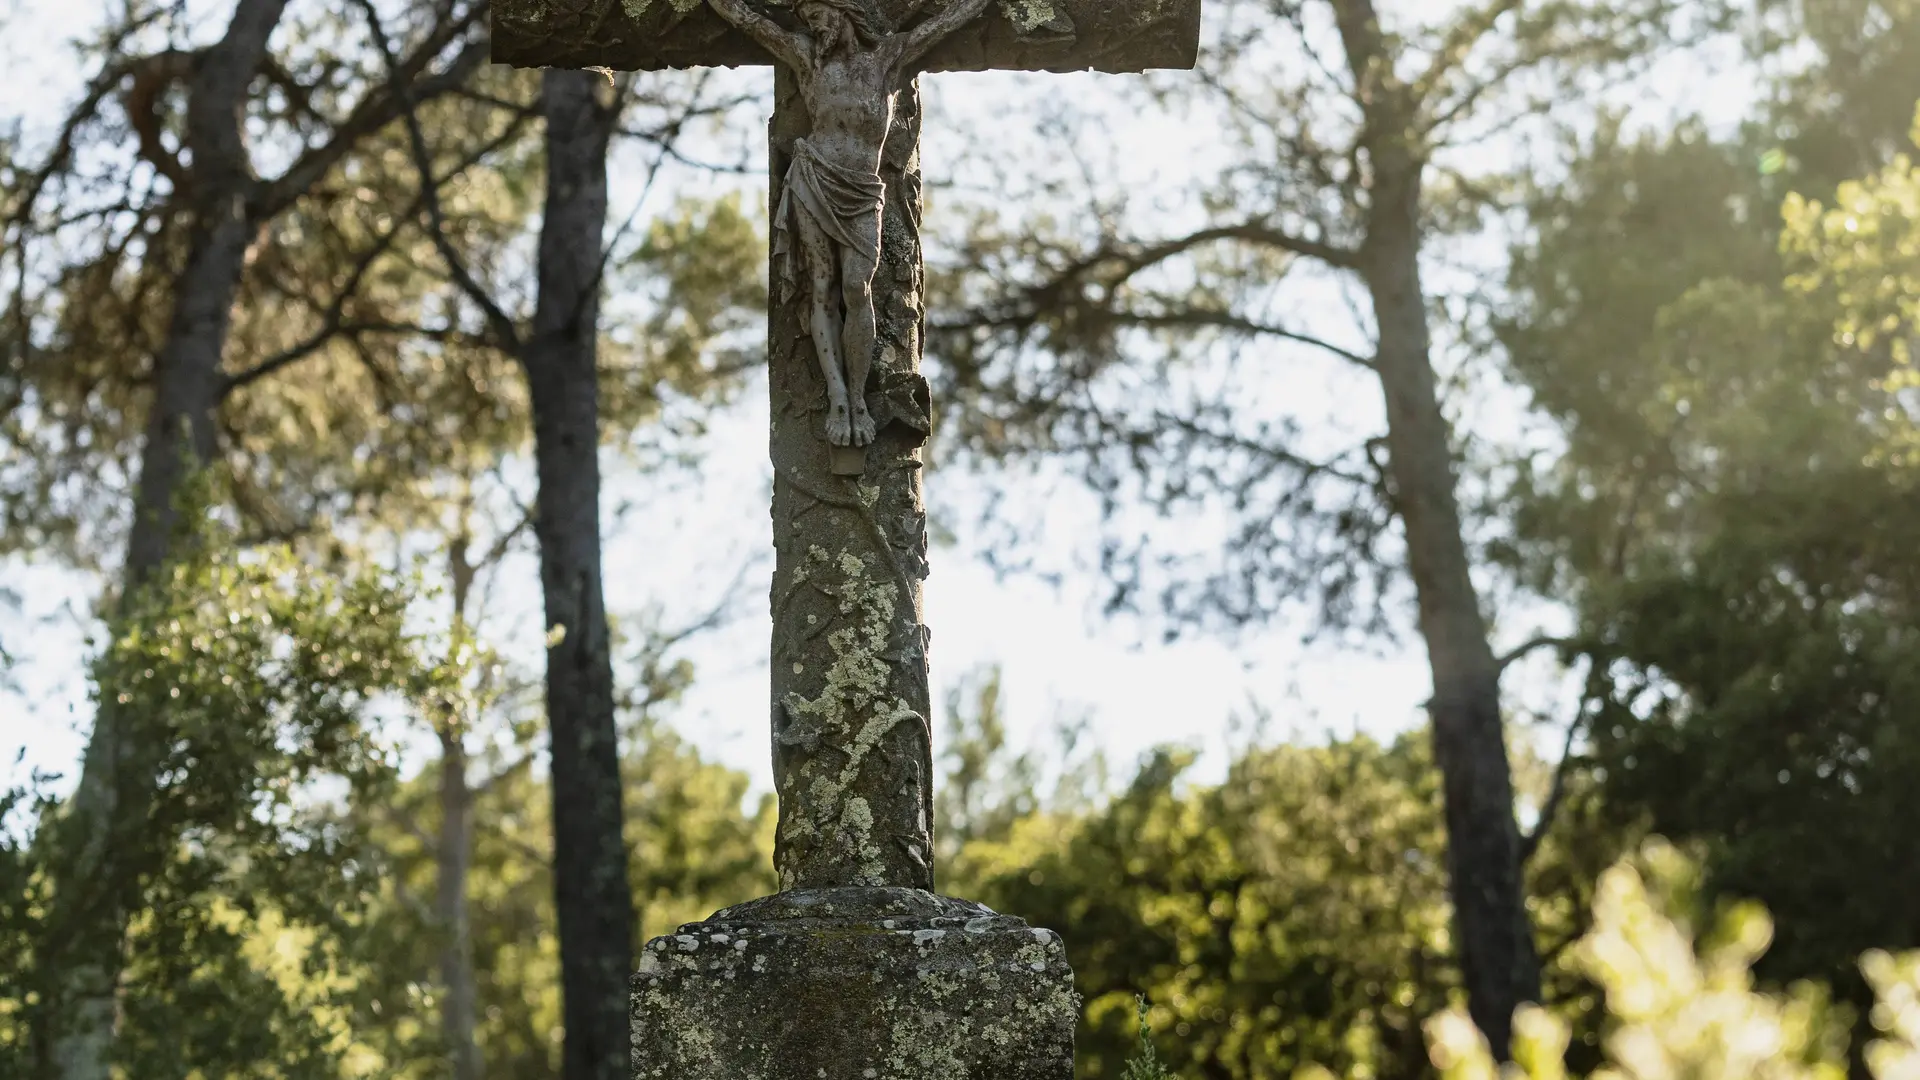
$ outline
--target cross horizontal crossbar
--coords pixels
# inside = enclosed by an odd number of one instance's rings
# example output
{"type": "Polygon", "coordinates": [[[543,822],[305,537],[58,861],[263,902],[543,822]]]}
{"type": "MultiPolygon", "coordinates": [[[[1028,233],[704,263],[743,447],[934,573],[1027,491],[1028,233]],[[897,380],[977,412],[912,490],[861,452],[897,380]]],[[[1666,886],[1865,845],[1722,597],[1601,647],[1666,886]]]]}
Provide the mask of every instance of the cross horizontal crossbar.
{"type": "MultiPolygon", "coordinates": [[[[1137,72],[1157,68],[1191,69],[1197,58],[1201,0],[999,0],[984,17],[941,42],[917,68],[926,71],[1000,70],[1137,72]]],[[[492,0],[492,60],[516,66],[642,70],[769,65],[775,61],[765,50],[721,18],[704,0],[492,0]]],[[[881,0],[880,9],[897,27],[925,5],[908,0],[881,0]]],[[[777,7],[769,13],[792,27],[799,24],[777,7]]]]}

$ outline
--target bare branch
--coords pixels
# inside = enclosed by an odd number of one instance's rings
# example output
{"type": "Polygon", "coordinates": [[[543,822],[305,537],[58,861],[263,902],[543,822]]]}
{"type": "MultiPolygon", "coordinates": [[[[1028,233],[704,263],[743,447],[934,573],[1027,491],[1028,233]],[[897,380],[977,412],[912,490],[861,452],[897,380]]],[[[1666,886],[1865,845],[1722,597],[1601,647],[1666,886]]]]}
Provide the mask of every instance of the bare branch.
{"type": "Polygon", "coordinates": [[[482,558],[475,562],[475,568],[490,567],[503,559],[513,543],[535,524],[537,513],[535,507],[530,505],[518,505],[519,517],[514,526],[500,535],[482,558]]]}
{"type": "Polygon", "coordinates": [[[1569,725],[1561,754],[1551,783],[1548,797],[1532,830],[1521,838],[1519,860],[1522,865],[1530,861],[1555,819],[1564,798],[1567,780],[1573,758],[1572,750],[1578,735],[1585,728],[1586,714],[1584,707],[1569,725]]]}
{"type": "MultiPolygon", "coordinates": [[[[86,93],[64,121],[41,168],[30,174],[20,186],[14,213],[9,224],[22,224],[27,220],[46,184],[72,161],[80,129],[96,116],[100,106],[114,89],[131,74],[140,61],[135,57],[116,63],[107,63],[90,83],[86,93]]],[[[129,37],[159,17],[159,8],[146,18],[130,23],[116,31],[105,46],[108,55],[116,55],[129,37]]]]}
{"type": "Polygon", "coordinates": [[[426,833],[409,811],[396,804],[390,804],[385,807],[385,813],[390,823],[400,828],[430,852],[436,848],[437,841],[426,833]]]}
{"type": "Polygon", "coordinates": [[[420,77],[444,47],[476,23],[485,5],[477,5],[459,19],[450,21],[427,39],[406,61],[394,63],[390,48],[383,49],[392,79],[385,92],[370,92],[336,126],[331,138],[302,155],[276,180],[266,183],[257,197],[256,215],[267,217],[305,193],[353,150],[357,143],[412,111],[418,104],[460,90],[487,59],[488,43],[482,38],[467,43],[439,73],[426,78],[420,77]]]}
{"type": "MultiPolygon", "coordinates": [[[[413,75],[397,58],[372,0],[356,0],[368,20],[371,35],[389,73],[392,97],[398,104],[400,118],[404,121],[421,183],[421,194],[429,220],[430,240],[442,257],[455,284],[482,312],[500,346],[518,354],[521,338],[515,322],[471,273],[447,237],[445,220],[433,171],[431,156],[419,121],[413,75]]],[[[478,46],[469,45],[465,56],[478,46]]]]}
{"type": "Polygon", "coordinates": [[[122,102],[130,124],[139,139],[139,155],[170,181],[175,192],[186,192],[191,183],[187,170],[173,150],[165,145],[161,137],[162,122],[159,112],[162,97],[169,86],[190,76],[201,54],[176,50],[168,50],[130,62],[129,67],[133,80],[122,102]]]}
{"type": "Polygon", "coordinates": [[[1461,68],[1481,41],[1490,34],[1501,17],[1522,7],[1525,0],[1489,0],[1477,9],[1460,13],[1442,38],[1425,72],[1414,81],[1413,86],[1418,99],[1425,101],[1452,72],[1461,68]]]}
{"type": "Polygon", "coordinates": [[[525,771],[530,767],[537,754],[528,751],[512,762],[491,773],[469,789],[471,796],[476,800],[500,784],[525,771]]]}
{"type": "Polygon", "coordinates": [[[1371,370],[1375,369],[1372,359],[1329,342],[1322,338],[1275,324],[1264,323],[1224,310],[1193,309],[1162,313],[1121,312],[1115,320],[1128,325],[1146,328],[1213,327],[1254,336],[1274,337],[1314,347],[1347,362],[1371,370]]]}
{"type": "Polygon", "coordinates": [[[534,110],[523,105],[505,131],[473,151],[438,181],[426,182],[403,213],[394,217],[392,227],[381,234],[356,262],[347,279],[323,314],[321,327],[300,342],[242,372],[228,377],[221,396],[268,376],[315,353],[337,337],[361,332],[414,333],[440,340],[452,340],[460,336],[453,327],[433,328],[388,322],[345,320],[345,309],[358,290],[358,286],[380,256],[390,250],[404,223],[420,212],[429,196],[441,186],[485,159],[519,134],[534,110]]]}
{"type": "Polygon", "coordinates": [[[1153,427],[1177,430],[1218,445],[1241,451],[1295,469],[1302,480],[1326,477],[1362,487],[1372,487],[1373,479],[1347,470],[1336,463],[1340,459],[1318,460],[1306,458],[1276,446],[1254,440],[1235,432],[1225,432],[1206,427],[1189,417],[1159,411],[1153,417],[1153,427]]]}
{"type": "Polygon", "coordinates": [[[1503,672],[1510,666],[1534,652],[1544,648],[1554,648],[1562,650],[1571,650],[1579,643],[1566,637],[1550,635],[1536,635],[1498,657],[1496,661],[1497,671],[1503,672]]]}

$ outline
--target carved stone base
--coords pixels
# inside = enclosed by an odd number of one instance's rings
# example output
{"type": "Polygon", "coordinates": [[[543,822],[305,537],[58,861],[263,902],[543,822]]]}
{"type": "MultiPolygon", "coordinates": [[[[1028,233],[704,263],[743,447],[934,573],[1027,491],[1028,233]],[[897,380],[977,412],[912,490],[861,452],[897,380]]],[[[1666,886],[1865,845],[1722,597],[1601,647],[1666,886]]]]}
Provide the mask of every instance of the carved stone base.
{"type": "Polygon", "coordinates": [[[899,887],[794,890],[738,906],[648,943],[631,985],[633,1080],[1071,1080],[1079,1001],[1059,936],[973,903],[899,887]]]}

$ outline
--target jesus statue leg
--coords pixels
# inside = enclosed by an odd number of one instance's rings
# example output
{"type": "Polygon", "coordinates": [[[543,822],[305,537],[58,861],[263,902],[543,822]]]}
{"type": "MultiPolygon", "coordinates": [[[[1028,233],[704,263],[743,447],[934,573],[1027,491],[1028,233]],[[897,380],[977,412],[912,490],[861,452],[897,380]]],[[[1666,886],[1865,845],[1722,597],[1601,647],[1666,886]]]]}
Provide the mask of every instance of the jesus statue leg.
{"type": "Polygon", "coordinates": [[[866,446],[873,441],[875,434],[874,424],[866,406],[864,393],[875,348],[876,322],[872,284],[877,268],[875,259],[849,248],[841,254],[841,281],[846,311],[842,345],[852,421],[852,446],[866,446]]]}
{"type": "Polygon", "coordinates": [[[825,435],[830,444],[844,446],[852,443],[853,427],[847,382],[840,351],[845,334],[839,301],[835,244],[804,208],[796,207],[793,214],[807,266],[809,292],[810,334],[817,360],[827,387],[829,406],[825,435]]]}

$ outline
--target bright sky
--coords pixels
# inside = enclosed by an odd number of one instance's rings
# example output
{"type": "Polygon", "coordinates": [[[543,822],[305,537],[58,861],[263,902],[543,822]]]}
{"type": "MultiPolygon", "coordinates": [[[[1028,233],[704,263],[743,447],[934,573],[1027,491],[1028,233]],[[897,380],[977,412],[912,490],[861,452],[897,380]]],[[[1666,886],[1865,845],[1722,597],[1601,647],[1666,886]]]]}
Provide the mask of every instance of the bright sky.
{"type": "MultiPolygon", "coordinates": [[[[1419,722],[1428,683],[1421,650],[1385,644],[1370,652],[1300,643],[1304,624],[1278,626],[1228,642],[1203,638],[1163,644],[1154,627],[1099,619],[1091,582],[1054,590],[1031,578],[995,579],[963,536],[956,547],[935,550],[927,593],[936,707],[955,680],[976,667],[995,663],[1003,669],[1003,702],[1016,740],[1042,740],[1061,719],[1086,716],[1117,765],[1155,744],[1175,740],[1207,749],[1204,772],[1218,774],[1234,717],[1255,703],[1272,713],[1275,735],[1365,731],[1389,735],[1419,722]]],[[[609,457],[607,507],[629,496],[645,507],[608,530],[606,559],[608,607],[617,614],[660,604],[670,625],[708,609],[745,561],[769,551],[763,385],[714,422],[703,474],[665,487],[609,457]]],[[[18,590],[26,602],[18,617],[0,607],[0,639],[21,650],[18,694],[0,693],[0,781],[18,751],[24,766],[73,774],[90,714],[83,674],[85,613],[97,584],[81,575],[18,562],[0,565],[0,587],[18,590]]],[[[691,643],[686,652],[701,674],[676,722],[699,745],[766,785],[766,575],[771,560],[751,580],[735,623],[691,643]]],[[[96,0],[14,0],[0,47],[0,94],[5,116],[32,115],[29,132],[58,116],[81,76],[54,45],[91,25],[101,7],[96,0]]],[[[1033,77],[970,75],[936,77],[930,96],[926,165],[929,178],[964,174],[967,139],[1053,93],[1097,101],[1107,83],[1095,76],[1033,77]]],[[[1135,112],[1116,117],[1108,130],[1124,180],[1165,188],[1170,170],[1207,149],[1180,115],[1135,112]]],[[[496,643],[534,671],[540,665],[538,580],[533,560],[523,557],[504,568],[497,600],[496,643]]],[[[1324,381],[1292,379],[1269,366],[1247,392],[1305,400],[1311,410],[1369,425],[1378,411],[1374,397],[1353,401],[1324,381]]],[[[1061,494],[1046,508],[1041,560],[1059,566],[1087,556],[1095,519],[1087,501],[1061,494]]],[[[929,500],[965,531],[978,481],[933,470],[929,500]]],[[[1498,636],[1512,642],[1557,625],[1559,612],[1541,608],[1508,616],[1498,636]]],[[[633,205],[639,179],[616,167],[615,214],[633,205]]],[[[647,206],[664,207],[683,178],[656,187],[647,206]]],[[[1550,671],[1528,676],[1541,697],[1552,698],[1550,671]]],[[[930,200],[930,229],[938,232],[939,197],[930,200]]]]}

